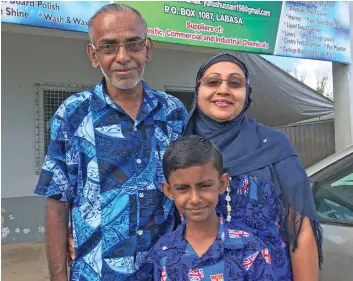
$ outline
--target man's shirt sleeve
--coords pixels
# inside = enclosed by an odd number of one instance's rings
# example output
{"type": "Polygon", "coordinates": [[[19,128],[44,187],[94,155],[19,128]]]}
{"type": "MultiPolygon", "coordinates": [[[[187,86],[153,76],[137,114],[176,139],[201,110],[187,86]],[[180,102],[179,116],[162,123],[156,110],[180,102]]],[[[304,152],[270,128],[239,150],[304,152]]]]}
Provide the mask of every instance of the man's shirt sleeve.
{"type": "Polygon", "coordinates": [[[167,121],[173,123],[172,126],[172,132],[170,141],[173,141],[177,139],[182,135],[187,123],[188,119],[188,113],[185,107],[181,101],[175,97],[171,97],[173,101],[175,104],[175,109],[170,112],[167,117],[167,121]]]}
{"type": "Polygon", "coordinates": [[[136,274],[131,277],[126,281],[147,281],[160,280],[160,278],[158,274],[159,266],[156,248],[156,244],[149,252],[145,259],[145,262],[144,262],[136,273],[136,274]]]}
{"type": "Polygon", "coordinates": [[[66,115],[65,102],[59,108],[51,120],[50,135],[50,141],[47,152],[37,186],[34,191],[36,194],[45,196],[45,197],[66,202],[72,202],[74,198],[74,190],[76,185],[77,175],[77,160],[74,158],[77,157],[77,153],[73,153],[71,149],[71,143],[69,130],[70,126],[66,115]]]}

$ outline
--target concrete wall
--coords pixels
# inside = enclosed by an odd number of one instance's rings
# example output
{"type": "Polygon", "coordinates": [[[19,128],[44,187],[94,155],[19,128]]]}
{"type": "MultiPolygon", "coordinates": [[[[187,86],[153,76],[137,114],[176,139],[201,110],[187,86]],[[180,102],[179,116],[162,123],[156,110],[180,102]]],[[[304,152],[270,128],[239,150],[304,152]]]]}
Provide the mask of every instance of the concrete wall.
{"type": "Polygon", "coordinates": [[[330,120],[309,122],[298,124],[293,124],[282,127],[278,127],[278,129],[285,133],[289,138],[296,150],[305,168],[307,168],[312,165],[335,153],[335,141],[334,120],[332,119],[330,120]]]}
{"type": "MultiPolygon", "coordinates": [[[[82,38],[66,38],[32,34],[24,34],[5,31],[1,33],[2,41],[2,83],[1,87],[2,97],[2,176],[1,180],[2,192],[2,207],[3,225],[2,242],[7,243],[30,241],[38,241],[43,240],[44,200],[40,197],[34,195],[33,190],[39,177],[35,174],[35,143],[36,93],[38,87],[34,84],[39,82],[73,84],[96,84],[101,78],[100,71],[92,68],[85,52],[87,41],[82,38]]],[[[195,53],[178,50],[170,50],[158,48],[154,50],[152,62],[147,66],[144,78],[151,87],[159,90],[193,87],[196,72],[200,64],[208,57],[209,53],[195,53]]]]}
{"type": "MultiPolygon", "coordinates": [[[[11,243],[36,242],[40,242],[44,241],[45,228],[44,224],[45,202],[44,198],[37,196],[26,196],[22,197],[2,198],[1,202],[2,216],[3,221],[2,230],[2,243],[10,244],[11,243]]],[[[4,185],[2,185],[2,189],[4,189],[4,185]]]]}
{"type": "MultiPolygon", "coordinates": [[[[347,64],[333,63],[332,67],[334,100],[335,102],[334,106],[335,118],[335,133],[336,131],[335,139],[336,151],[339,151],[343,149],[348,146],[353,145],[353,63],[347,64]]],[[[349,3],[350,22],[350,26],[353,27],[353,2],[349,3]]],[[[350,53],[352,59],[353,57],[353,32],[351,29],[350,44],[350,53]]]]}

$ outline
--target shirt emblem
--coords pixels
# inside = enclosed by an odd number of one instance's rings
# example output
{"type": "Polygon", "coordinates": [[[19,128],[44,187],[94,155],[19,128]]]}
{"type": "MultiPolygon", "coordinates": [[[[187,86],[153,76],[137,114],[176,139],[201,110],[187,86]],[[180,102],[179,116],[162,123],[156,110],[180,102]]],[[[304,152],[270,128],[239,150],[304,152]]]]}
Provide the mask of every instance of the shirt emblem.
{"type": "Polygon", "coordinates": [[[232,238],[248,237],[249,237],[249,233],[247,232],[238,230],[238,231],[230,229],[229,230],[229,237],[232,238]]]}
{"type": "Polygon", "coordinates": [[[210,277],[211,281],[224,281],[223,274],[221,273],[219,274],[211,275],[210,277]]]}
{"type": "Polygon", "coordinates": [[[204,278],[203,270],[201,269],[196,268],[189,270],[188,277],[189,275],[189,280],[192,281],[198,281],[202,280],[203,276],[204,278]]]}
{"type": "Polygon", "coordinates": [[[264,248],[261,252],[263,257],[264,257],[265,261],[269,264],[271,264],[271,256],[269,252],[269,249],[268,248],[264,248]]]}
{"type": "Polygon", "coordinates": [[[253,255],[251,255],[245,259],[243,260],[243,264],[246,270],[248,271],[254,262],[255,262],[256,258],[257,257],[259,252],[254,253],[253,255]]]}

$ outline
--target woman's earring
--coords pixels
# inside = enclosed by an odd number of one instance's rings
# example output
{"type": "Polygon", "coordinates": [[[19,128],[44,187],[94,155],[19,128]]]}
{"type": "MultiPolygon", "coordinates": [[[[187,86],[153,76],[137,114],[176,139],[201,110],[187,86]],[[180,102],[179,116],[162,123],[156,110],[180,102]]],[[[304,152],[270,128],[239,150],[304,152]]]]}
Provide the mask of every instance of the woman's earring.
{"type": "MultiPolygon", "coordinates": [[[[230,190],[231,192],[230,185],[230,181],[229,184],[227,188],[227,193],[226,197],[227,205],[227,219],[226,219],[229,223],[231,220],[231,207],[230,203],[231,201],[230,190]]],[[[231,178],[228,179],[231,181],[231,178]]]]}

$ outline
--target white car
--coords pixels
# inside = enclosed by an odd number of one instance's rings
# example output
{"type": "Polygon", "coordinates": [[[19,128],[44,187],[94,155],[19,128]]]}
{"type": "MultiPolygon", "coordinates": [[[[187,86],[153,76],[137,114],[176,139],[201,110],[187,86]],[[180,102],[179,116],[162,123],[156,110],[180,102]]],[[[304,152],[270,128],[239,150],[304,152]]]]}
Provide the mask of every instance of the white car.
{"type": "Polygon", "coordinates": [[[320,275],[320,281],[353,281],[353,146],[351,146],[323,160],[307,169],[307,173],[310,179],[312,186],[315,203],[317,211],[323,230],[323,236],[324,240],[323,245],[324,261],[320,275]]]}

